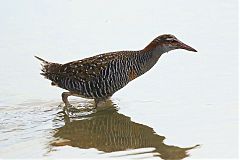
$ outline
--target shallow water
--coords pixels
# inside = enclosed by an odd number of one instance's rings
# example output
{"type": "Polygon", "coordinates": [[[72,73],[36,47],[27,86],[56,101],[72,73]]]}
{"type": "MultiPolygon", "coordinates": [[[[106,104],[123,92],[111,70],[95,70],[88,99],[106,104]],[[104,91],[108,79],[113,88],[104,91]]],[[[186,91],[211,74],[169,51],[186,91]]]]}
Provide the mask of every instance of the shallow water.
{"type": "Polygon", "coordinates": [[[117,159],[149,159],[167,159],[238,158],[238,72],[237,1],[214,0],[210,1],[188,1],[184,0],[167,2],[153,1],[151,7],[144,1],[109,2],[105,4],[98,1],[81,2],[76,0],[66,1],[16,1],[0,1],[0,52],[1,56],[0,65],[0,158],[54,158],[117,159]],[[171,33],[184,42],[197,49],[199,53],[193,53],[181,50],[177,50],[163,55],[157,64],[149,72],[135,80],[115,94],[104,108],[97,110],[92,109],[92,101],[79,98],[71,97],[70,102],[76,107],[69,109],[68,115],[63,113],[61,98],[62,89],[50,86],[50,82],[39,75],[40,69],[39,62],[32,56],[37,55],[51,61],[63,63],[105,52],[130,49],[141,49],[154,38],[162,33],[171,33]]]}
{"type": "Polygon", "coordinates": [[[1,112],[1,117],[5,117],[2,122],[1,135],[1,152],[2,158],[13,158],[11,157],[24,158],[28,157],[35,158],[41,158],[42,156],[53,157],[63,156],[79,158],[80,153],[85,158],[95,157],[93,158],[145,158],[160,157],[164,159],[181,159],[189,156],[188,150],[189,151],[197,147],[198,145],[183,147],[165,144],[164,141],[167,137],[157,134],[151,127],[132,121],[131,118],[118,112],[119,108],[116,104],[109,104],[96,110],[91,108],[92,104],[88,102],[84,102],[85,106],[80,106],[77,101],[73,102],[75,108],[68,108],[68,112],[63,112],[62,107],[53,102],[41,103],[26,103],[12,108],[5,112],[1,112]]]}

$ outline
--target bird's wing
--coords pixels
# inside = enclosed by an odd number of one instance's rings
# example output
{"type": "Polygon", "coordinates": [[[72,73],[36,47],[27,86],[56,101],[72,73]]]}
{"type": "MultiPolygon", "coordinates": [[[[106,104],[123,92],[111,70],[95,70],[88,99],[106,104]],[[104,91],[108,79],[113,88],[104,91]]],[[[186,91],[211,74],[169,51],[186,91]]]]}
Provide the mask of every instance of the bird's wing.
{"type": "Polygon", "coordinates": [[[67,77],[77,80],[84,81],[89,81],[95,78],[100,75],[101,70],[107,69],[106,68],[111,61],[119,57],[119,54],[115,54],[115,52],[110,52],[112,53],[107,53],[98,55],[80,60],[75,61],[67,63],[62,65],[59,71],[60,74],[67,77]]]}

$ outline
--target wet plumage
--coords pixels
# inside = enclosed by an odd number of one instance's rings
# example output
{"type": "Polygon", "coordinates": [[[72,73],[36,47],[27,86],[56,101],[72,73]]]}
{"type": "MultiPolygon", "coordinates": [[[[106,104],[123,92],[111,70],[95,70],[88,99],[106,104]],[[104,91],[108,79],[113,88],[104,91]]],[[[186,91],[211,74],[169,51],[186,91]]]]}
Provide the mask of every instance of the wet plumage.
{"type": "MultiPolygon", "coordinates": [[[[35,57],[42,61],[42,75],[46,78],[52,81],[52,85],[55,85],[61,88],[68,90],[70,92],[64,92],[62,96],[65,104],[68,105],[69,103],[67,97],[72,95],[79,96],[86,98],[91,98],[95,100],[96,104],[107,99],[113,95],[117,91],[125,86],[131,81],[136,78],[148,71],[158,60],[161,55],[169,50],[172,50],[172,48],[167,48],[170,40],[177,40],[174,36],[170,35],[162,35],[153,40],[149,45],[142,50],[136,51],[126,51],[112,52],[101,54],[91,57],[63,64],[55,63],[48,62],[36,56],[35,57]]],[[[196,51],[192,48],[184,44],[185,49],[196,51]]],[[[175,41],[172,43],[176,43],[175,41]]]]}

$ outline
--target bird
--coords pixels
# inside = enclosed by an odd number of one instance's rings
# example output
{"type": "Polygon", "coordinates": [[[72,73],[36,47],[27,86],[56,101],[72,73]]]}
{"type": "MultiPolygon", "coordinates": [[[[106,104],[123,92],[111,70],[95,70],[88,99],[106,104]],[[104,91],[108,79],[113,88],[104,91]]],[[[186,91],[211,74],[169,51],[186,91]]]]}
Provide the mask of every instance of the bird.
{"type": "Polygon", "coordinates": [[[107,100],[115,93],[119,90],[126,86],[127,84],[148,71],[156,64],[159,59],[163,54],[172,50],[178,49],[182,49],[194,52],[198,51],[177,39],[174,35],[168,34],[164,34],[159,36],[154,39],[147,45],[143,49],[137,50],[127,50],[103,53],[90,57],[79,60],[77,60],[63,64],[50,62],[43,59],[37,56],[34,57],[41,61],[42,66],[40,74],[44,76],[44,78],[50,80],[52,85],[67,90],[67,92],[62,92],[62,100],[66,106],[71,105],[68,100],[68,96],[78,96],[84,98],[90,99],[94,99],[96,108],[107,100]]]}

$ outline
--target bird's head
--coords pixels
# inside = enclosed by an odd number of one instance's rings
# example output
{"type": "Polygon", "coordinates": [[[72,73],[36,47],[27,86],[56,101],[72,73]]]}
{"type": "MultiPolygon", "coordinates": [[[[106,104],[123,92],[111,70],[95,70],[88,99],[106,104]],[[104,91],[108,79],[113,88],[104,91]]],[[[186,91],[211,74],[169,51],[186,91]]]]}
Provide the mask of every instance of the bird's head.
{"type": "Polygon", "coordinates": [[[165,35],[161,35],[154,39],[149,45],[144,48],[144,50],[152,50],[156,49],[160,52],[164,53],[175,49],[183,49],[194,52],[198,52],[195,49],[185,44],[179,40],[174,36],[170,34],[163,34],[165,35]]]}

